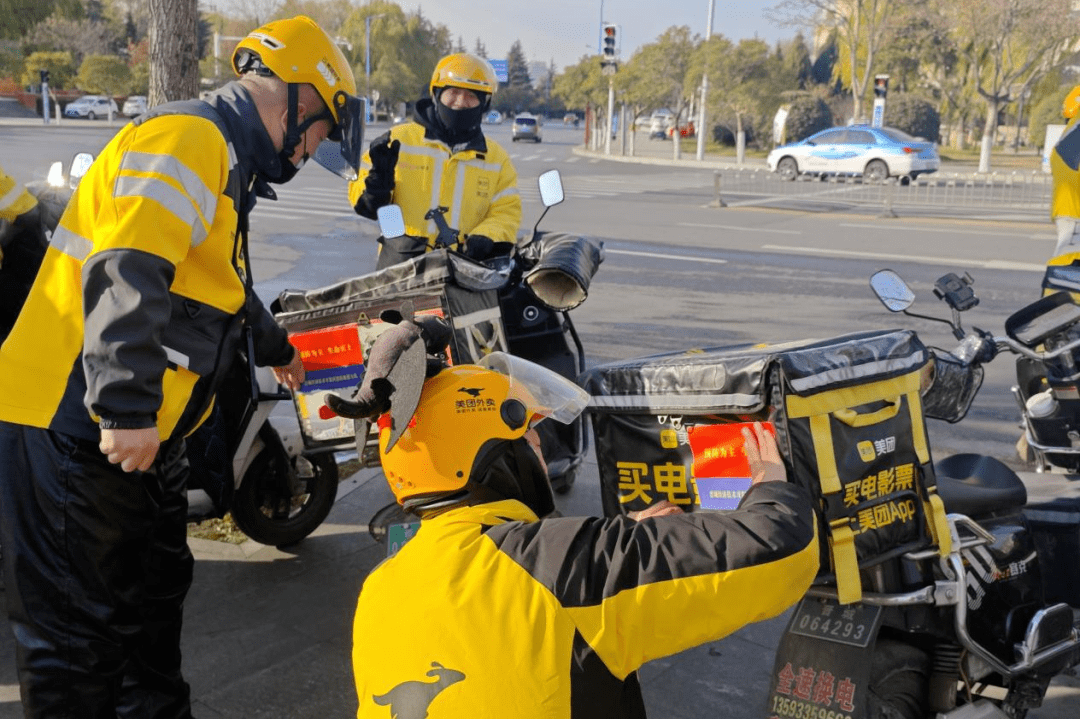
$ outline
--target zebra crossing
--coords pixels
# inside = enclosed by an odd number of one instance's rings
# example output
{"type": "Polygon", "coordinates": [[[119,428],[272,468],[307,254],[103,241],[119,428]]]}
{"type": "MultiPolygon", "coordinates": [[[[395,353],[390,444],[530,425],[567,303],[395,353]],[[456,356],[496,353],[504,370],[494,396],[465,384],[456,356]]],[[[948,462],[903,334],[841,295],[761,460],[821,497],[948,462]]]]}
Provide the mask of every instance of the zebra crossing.
{"type": "MultiPolygon", "coordinates": [[[[278,195],[278,201],[260,200],[251,217],[253,224],[287,220],[298,220],[319,218],[332,219],[356,217],[349,203],[345,183],[322,171],[326,178],[310,175],[292,184],[275,188],[278,195]]],[[[671,191],[712,186],[712,176],[705,173],[661,173],[651,174],[563,175],[564,194],[569,199],[585,200],[595,198],[659,191],[671,191]]],[[[539,191],[534,178],[522,171],[519,163],[519,191],[523,200],[539,202],[539,191]]],[[[552,157],[550,167],[557,167],[577,161],[590,161],[576,156],[557,161],[552,157]]],[[[533,162],[544,164],[544,158],[539,156],[533,162]]],[[[520,158],[520,162],[526,162],[532,158],[520,158]]]]}

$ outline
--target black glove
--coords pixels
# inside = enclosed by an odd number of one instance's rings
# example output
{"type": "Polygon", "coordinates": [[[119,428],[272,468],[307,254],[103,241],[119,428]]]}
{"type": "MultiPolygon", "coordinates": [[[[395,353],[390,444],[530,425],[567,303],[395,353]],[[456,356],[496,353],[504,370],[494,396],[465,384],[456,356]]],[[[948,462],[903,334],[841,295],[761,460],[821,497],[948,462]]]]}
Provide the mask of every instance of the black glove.
{"type": "Polygon", "coordinates": [[[391,141],[389,131],[372,141],[369,147],[369,156],[372,166],[365,178],[365,190],[355,205],[355,211],[362,216],[371,219],[377,219],[377,209],[391,202],[395,181],[394,175],[400,148],[400,141],[395,139],[391,141]]]}
{"type": "Polygon", "coordinates": [[[482,261],[500,256],[509,255],[513,245],[507,242],[495,242],[486,236],[474,234],[467,237],[462,251],[466,256],[475,261],[482,261]]]}

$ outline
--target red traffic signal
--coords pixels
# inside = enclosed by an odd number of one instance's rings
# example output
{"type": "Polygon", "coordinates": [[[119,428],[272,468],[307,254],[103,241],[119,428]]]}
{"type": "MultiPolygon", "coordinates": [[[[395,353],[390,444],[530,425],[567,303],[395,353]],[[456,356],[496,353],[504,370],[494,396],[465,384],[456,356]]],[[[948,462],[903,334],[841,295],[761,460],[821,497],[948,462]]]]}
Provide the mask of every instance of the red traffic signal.
{"type": "Polygon", "coordinates": [[[604,62],[615,62],[617,54],[617,26],[613,24],[604,24],[602,27],[602,54],[604,62]]]}

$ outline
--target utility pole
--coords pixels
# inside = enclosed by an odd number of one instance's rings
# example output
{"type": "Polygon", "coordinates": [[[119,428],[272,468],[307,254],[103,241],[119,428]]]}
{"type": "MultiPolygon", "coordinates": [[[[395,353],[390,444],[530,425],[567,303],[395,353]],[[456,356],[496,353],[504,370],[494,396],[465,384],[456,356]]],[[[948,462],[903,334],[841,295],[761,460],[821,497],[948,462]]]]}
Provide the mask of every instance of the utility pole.
{"type": "MultiPolygon", "coordinates": [[[[696,159],[700,161],[704,159],[704,148],[706,125],[706,105],[708,89],[707,68],[707,62],[703,69],[703,73],[701,89],[701,97],[699,111],[699,119],[696,131],[697,136],[696,159]]],[[[710,0],[708,14],[707,27],[705,37],[705,43],[709,41],[712,31],[715,0],[710,0]]]]}
{"type": "Polygon", "coordinates": [[[373,121],[374,115],[373,115],[371,91],[370,84],[370,31],[371,21],[376,18],[386,15],[386,13],[368,15],[365,19],[365,106],[366,114],[365,121],[369,123],[373,121]]]}
{"type": "Polygon", "coordinates": [[[609,76],[607,112],[605,123],[607,125],[604,129],[605,135],[605,154],[611,155],[611,144],[613,127],[614,97],[614,76],[609,76]]]}
{"type": "Polygon", "coordinates": [[[604,131],[605,139],[605,154],[611,155],[611,137],[613,128],[614,96],[614,76],[617,71],[618,63],[618,26],[611,23],[601,23],[601,73],[609,77],[607,115],[605,122],[607,126],[604,131]]]}

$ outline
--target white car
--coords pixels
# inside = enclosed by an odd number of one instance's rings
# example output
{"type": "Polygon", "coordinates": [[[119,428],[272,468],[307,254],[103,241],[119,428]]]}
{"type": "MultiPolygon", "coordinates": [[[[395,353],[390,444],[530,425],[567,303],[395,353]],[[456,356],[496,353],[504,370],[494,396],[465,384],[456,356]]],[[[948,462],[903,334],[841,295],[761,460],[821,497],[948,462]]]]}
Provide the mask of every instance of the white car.
{"type": "Polygon", "coordinates": [[[91,120],[101,117],[109,117],[110,109],[114,116],[120,112],[113,98],[97,95],[85,95],[65,105],[64,116],[74,118],[85,118],[91,120]]]}
{"type": "Polygon", "coordinates": [[[536,143],[542,142],[542,119],[529,113],[521,113],[514,118],[512,129],[512,142],[525,139],[531,140],[536,143]]]}
{"type": "Polygon", "coordinates": [[[777,147],[767,155],[767,166],[786,180],[794,180],[800,174],[842,174],[861,175],[867,182],[881,182],[891,176],[914,178],[919,175],[938,171],[940,160],[935,143],[914,138],[896,128],[857,125],[844,127],[833,127],[814,134],[801,141],[777,147]]]}
{"type": "Polygon", "coordinates": [[[122,108],[123,115],[130,117],[135,117],[146,112],[148,108],[146,96],[138,95],[131,95],[126,99],[122,108]]]}

